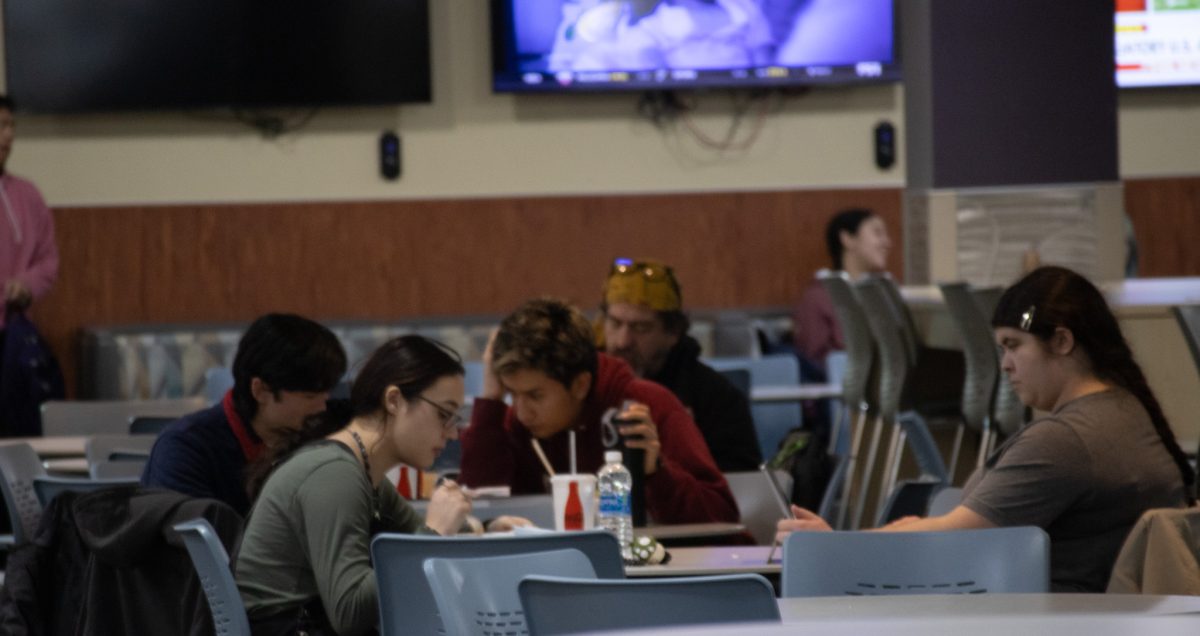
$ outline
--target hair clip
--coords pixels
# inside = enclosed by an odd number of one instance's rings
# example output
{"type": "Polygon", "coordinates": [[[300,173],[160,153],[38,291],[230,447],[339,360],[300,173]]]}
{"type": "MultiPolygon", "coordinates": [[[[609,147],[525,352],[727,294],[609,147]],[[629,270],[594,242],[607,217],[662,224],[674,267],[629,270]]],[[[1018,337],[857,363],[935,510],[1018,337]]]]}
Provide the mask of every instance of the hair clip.
{"type": "Polygon", "coordinates": [[[1036,310],[1036,306],[1030,306],[1026,311],[1021,314],[1021,319],[1020,326],[1021,330],[1028,332],[1030,331],[1036,310]]]}

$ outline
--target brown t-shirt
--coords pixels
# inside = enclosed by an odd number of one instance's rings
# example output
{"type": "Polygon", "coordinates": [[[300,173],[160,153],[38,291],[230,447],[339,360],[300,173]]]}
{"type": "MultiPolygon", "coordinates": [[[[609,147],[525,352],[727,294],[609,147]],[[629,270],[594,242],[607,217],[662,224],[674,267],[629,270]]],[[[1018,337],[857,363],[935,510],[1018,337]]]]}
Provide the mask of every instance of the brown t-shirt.
{"type": "Polygon", "coordinates": [[[996,450],[964,486],[963,505],[999,526],[1033,525],[1045,529],[1051,538],[1051,585],[1055,591],[1104,591],[1117,554],[1128,532],[1145,509],[1184,506],[1186,499],[1182,476],[1138,399],[1123,389],[1112,389],[1075,399],[1048,415],[1028,424],[996,450]]]}

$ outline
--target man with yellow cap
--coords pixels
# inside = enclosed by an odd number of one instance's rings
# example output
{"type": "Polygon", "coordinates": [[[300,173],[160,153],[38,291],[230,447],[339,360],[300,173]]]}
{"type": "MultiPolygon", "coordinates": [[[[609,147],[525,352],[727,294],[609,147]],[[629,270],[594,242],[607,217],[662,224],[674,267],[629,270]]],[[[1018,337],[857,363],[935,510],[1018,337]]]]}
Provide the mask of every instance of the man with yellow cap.
{"type": "Polygon", "coordinates": [[[659,261],[616,259],[604,284],[601,323],[598,330],[601,348],[608,354],[626,360],[639,377],[658,383],[672,391],[691,412],[718,466],[723,472],[755,470],[763,460],[746,396],[723,376],[699,360],[700,347],[696,340],[688,335],[689,319],[682,310],[681,291],[672,269],[659,261]]]}

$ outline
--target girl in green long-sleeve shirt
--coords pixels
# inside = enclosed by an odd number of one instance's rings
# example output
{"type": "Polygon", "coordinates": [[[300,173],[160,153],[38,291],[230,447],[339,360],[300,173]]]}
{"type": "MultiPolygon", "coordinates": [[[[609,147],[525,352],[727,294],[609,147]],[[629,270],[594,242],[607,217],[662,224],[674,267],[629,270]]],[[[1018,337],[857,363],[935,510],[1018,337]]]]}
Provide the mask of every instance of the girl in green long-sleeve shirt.
{"type": "Polygon", "coordinates": [[[369,558],[369,540],[378,531],[454,534],[470,510],[470,502],[452,481],[436,489],[423,521],[383,475],[398,464],[429,467],[450,439],[457,438],[458,411],[464,400],[463,368],[456,354],[441,344],[418,336],[403,336],[385,343],[372,356],[355,379],[349,403],[311,419],[305,428],[272,452],[262,465],[267,478],[251,476],[251,490],[262,487],[249,517],[234,572],[255,634],[364,634],[374,632],[379,615],[376,582],[369,558]]]}

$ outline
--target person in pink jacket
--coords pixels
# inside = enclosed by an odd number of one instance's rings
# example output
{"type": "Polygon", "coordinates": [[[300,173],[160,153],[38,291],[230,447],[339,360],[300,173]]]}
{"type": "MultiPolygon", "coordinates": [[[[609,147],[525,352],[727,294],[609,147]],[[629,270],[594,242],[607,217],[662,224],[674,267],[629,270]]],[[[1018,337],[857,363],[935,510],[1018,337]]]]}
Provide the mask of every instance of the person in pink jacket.
{"type": "Polygon", "coordinates": [[[24,310],[49,290],[56,278],[58,271],[58,256],[54,234],[53,218],[40,193],[32,182],[11,174],[7,169],[7,162],[11,154],[15,129],[12,100],[0,94],[0,206],[4,209],[0,223],[0,279],[6,312],[0,312],[0,334],[4,331],[5,314],[9,308],[24,310]]]}

